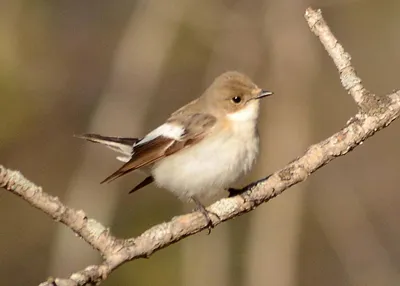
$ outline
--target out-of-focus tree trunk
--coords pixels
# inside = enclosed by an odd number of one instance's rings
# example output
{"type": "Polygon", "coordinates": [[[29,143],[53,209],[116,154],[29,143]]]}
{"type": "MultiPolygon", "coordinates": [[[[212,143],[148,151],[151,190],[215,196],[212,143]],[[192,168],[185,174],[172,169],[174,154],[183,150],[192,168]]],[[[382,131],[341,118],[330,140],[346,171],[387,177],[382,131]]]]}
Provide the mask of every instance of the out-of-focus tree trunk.
{"type": "MultiPolygon", "coordinates": [[[[180,20],[185,9],[185,5],[151,1],[137,8],[128,24],[123,38],[115,55],[115,61],[108,90],[103,94],[95,111],[89,127],[83,132],[97,132],[111,135],[132,136],[144,134],[142,128],[149,104],[150,105],[162,73],[162,68],[177,35],[180,20]]],[[[104,149],[91,145],[86,145],[80,168],[76,172],[68,189],[65,201],[67,205],[77,208],[83,208],[90,216],[94,217],[106,225],[110,224],[113,219],[118,199],[118,184],[111,184],[106,187],[99,185],[100,174],[107,175],[111,170],[110,165],[104,163],[104,149]]],[[[63,276],[81,267],[95,262],[97,254],[71,234],[71,232],[63,227],[59,227],[56,236],[49,265],[49,274],[57,276],[63,276]]]]}
{"type": "Polygon", "coordinates": [[[9,71],[10,66],[15,67],[19,56],[17,55],[18,51],[18,46],[17,39],[18,33],[17,31],[18,27],[17,22],[20,18],[19,15],[21,11],[21,1],[4,1],[0,2],[0,38],[2,41],[0,44],[0,64],[9,71]]]}
{"type": "Polygon", "coordinates": [[[12,99],[12,95],[5,93],[6,86],[11,80],[11,85],[18,85],[17,83],[13,83],[14,77],[17,72],[17,70],[20,66],[20,59],[18,37],[18,22],[22,17],[21,8],[22,4],[21,1],[16,0],[16,1],[9,0],[7,1],[0,1],[0,90],[1,94],[0,99],[0,108],[2,116],[2,123],[0,126],[0,145],[5,143],[9,136],[10,131],[14,129],[9,127],[17,122],[23,121],[24,113],[18,114],[8,111],[12,108],[7,109],[3,106],[9,106],[6,101],[12,99]]]}
{"type": "MultiPolygon", "coordinates": [[[[268,99],[267,108],[263,110],[260,127],[262,138],[261,158],[257,173],[261,176],[278,168],[300,153],[310,142],[310,124],[309,119],[306,115],[310,106],[310,87],[316,72],[316,53],[309,44],[309,40],[312,36],[306,26],[302,17],[304,8],[300,1],[286,0],[282,1],[267,1],[267,12],[265,16],[265,38],[271,51],[270,61],[265,63],[266,68],[277,87],[265,86],[276,92],[272,99],[268,99]],[[285,19],[280,18],[285,13],[285,19]]],[[[250,228],[248,233],[244,280],[248,286],[264,285],[285,286],[293,286],[298,284],[297,277],[297,265],[302,218],[302,207],[305,190],[294,190],[262,207],[250,216],[250,228]]],[[[294,188],[306,188],[305,183],[294,188]]]]}

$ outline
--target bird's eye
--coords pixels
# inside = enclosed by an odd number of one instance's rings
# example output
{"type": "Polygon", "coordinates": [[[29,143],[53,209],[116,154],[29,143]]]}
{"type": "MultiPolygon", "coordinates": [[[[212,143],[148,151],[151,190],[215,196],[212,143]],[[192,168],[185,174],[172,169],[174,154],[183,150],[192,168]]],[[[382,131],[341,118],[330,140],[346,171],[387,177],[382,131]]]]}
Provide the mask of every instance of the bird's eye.
{"type": "Polygon", "coordinates": [[[236,96],[232,98],[232,101],[237,104],[241,102],[242,98],[240,96],[236,96]]]}

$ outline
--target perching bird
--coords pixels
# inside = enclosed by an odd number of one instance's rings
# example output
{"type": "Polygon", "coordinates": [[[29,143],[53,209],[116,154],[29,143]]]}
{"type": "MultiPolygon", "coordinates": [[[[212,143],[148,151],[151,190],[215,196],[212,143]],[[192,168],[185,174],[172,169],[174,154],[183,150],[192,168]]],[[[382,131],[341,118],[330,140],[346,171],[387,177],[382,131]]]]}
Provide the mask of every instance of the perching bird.
{"type": "Polygon", "coordinates": [[[230,71],[218,76],[211,85],[201,96],[179,109],[170,116],[167,121],[140,139],[133,138],[111,137],[94,134],[86,134],[77,137],[93,142],[102,144],[122,154],[118,159],[126,163],[102,182],[110,182],[134,170],[141,169],[150,175],[130,192],[133,192],[153,182],[158,186],[169,190],[182,200],[194,202],[207,219],[208,227],[212,226],[212,221],[200,200],[212,197],[225,190],[252,168],[259,151],[259,138],[257,130],[257,123],[259,112],[260,99],[273,94],[272,92],[260,89],[250,78],[238,72],[230,71]]]}

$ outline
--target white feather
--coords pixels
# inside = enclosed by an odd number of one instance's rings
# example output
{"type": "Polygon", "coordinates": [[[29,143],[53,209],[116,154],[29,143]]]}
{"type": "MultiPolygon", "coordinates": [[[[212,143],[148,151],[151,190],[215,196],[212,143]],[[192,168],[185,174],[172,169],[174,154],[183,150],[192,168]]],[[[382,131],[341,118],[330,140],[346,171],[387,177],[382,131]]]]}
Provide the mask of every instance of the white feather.
{"type": "Polygon", "coordinates": [[[184,128],[181,126],[169,123],[165,123],[152,131],[145,136],[142,140],[135,144],[135,146],[144,144],[160,136],[166,137],[169,138],[176,140],[180,140],[184,132],[184,128]]]}
{"type": "Polygon", "coordinates": [[[129,161],[131,158],[131,156],[120,156],[116,157],[117,159],[118,160],[125,163],[129,161]]]}
{"type": "Polygon", "coordinates": [[[228,114],[228,118],[233,121],[247,121],[256,120],[258,116],[259,112],[259,102],[255,100],[253,102],[249,102],[245,107],[238,111],[233,113],[228,114]]]}

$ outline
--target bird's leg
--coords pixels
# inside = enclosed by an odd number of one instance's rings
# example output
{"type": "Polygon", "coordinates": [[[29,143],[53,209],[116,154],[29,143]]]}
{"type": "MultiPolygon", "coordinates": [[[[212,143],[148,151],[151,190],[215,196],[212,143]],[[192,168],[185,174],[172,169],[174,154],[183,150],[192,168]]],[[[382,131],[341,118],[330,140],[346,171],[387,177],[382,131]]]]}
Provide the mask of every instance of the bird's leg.
{"type": "Polygon", "coordinates": [[[217,214],[207,211],[203,204],[195,197],[193,197],[191,198],[196,205],[196,207],[194,211],[200,211],[203,215],[205,218],[207,222],[208,234],[212,233],[211,232],[211,230],[214,226],[212,221],[210,217],[210,214],[212,214],[216,216],[219,220],[219,216],[217,214]]]}

